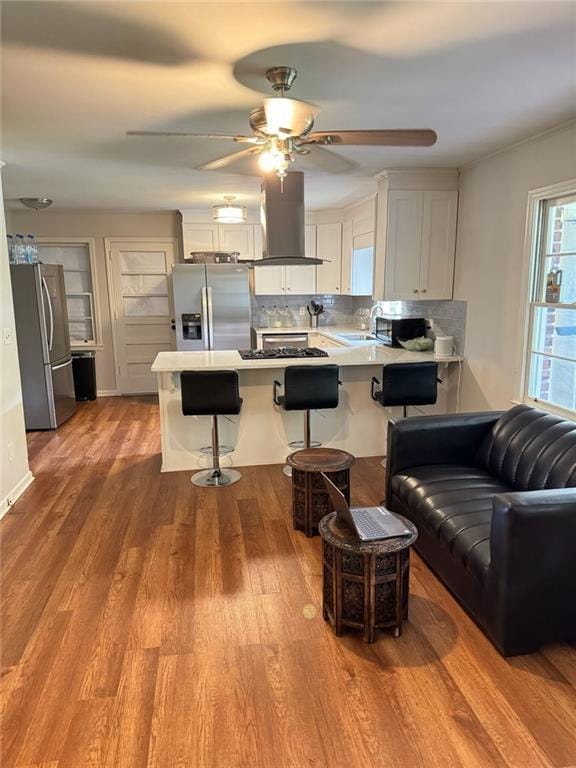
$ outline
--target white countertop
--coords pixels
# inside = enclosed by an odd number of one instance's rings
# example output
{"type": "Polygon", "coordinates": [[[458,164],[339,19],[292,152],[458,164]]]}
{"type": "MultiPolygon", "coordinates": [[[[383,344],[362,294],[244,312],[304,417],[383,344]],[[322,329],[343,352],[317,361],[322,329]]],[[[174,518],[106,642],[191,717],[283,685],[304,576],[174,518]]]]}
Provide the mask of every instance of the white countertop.
{"type": "MultiPolygon", "coordinates": [[[[252,370],[282,368],[291,365],[319,365],[331,363],[346,367],[357,366],[376,366],[399,362],[412,363],[436,360],[433,352],[412,352],[383,345],[364,344],[358,346],[327,349],[328,357],[308,358],[287,358],[243,360],[237,351],[159,352],[150,370],[157,373],[181,371],[185,370],[246,369],[252,370]]],[[[449,358],[437,359],[438,363],[453,363],[462,360],[457,355],[449,358]]]]}

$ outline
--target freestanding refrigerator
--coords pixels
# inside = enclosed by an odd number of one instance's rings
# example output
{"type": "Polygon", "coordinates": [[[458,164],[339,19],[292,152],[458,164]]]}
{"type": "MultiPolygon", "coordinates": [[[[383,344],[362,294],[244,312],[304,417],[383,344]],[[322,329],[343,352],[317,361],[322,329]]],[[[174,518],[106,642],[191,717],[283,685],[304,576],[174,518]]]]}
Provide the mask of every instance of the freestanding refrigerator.
{"type": "Polygon", "coordinates": [[[230,350],[250,348],[251,316],[251,303],[249,283],[249,267],[239,264],[180,264],[174,266],[172,272],[177,350],[181,351],[230,350]]]}
{"type": "Polygon", "coordinates": [[[73,414],[76,409],[63,267],[59,265],[35,264],[13,264],[11,268],[11,275],[26,430],[55,429],[73,414]]]}

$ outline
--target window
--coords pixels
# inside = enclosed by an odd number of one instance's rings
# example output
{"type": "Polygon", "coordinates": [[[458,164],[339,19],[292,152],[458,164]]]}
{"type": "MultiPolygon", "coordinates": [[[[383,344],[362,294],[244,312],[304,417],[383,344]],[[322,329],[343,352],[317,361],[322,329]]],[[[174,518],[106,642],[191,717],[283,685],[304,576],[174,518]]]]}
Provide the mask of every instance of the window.
{"type": "Polygon", "coordinates": [[[98,307],[94,266],[94,248],[92,239],[57,239],[39,237],[38,242],[39,261],[49,264],[59,264],[63,266],[66,291],[71,347],[74,349],[100,346],[98,307]]]}
{"type": "Polygon", "coordinates": [[[540,199],[535,202],[533,236],[533,268],[530,295],[528,344],[525,367],[524,400],[554,411],[568,412],[573,418],[576,414],[576,183],[573,193],[551,198],[540,199]]]}

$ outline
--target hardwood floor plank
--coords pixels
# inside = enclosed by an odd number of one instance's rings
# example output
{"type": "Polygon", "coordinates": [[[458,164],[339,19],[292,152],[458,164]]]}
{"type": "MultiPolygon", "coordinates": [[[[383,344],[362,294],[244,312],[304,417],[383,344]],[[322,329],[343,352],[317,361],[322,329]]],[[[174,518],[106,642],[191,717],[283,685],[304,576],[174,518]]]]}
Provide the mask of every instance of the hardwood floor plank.
{"type": "MultiPolygon", "coordinates": [[[[399,639],[383,631],[370,646],[355,631],[337,639],[321,615],[321,544],[291,529],[291,485],[279,466],[241,468],[242,480],[229,488],[203,489],[191,485],[189,472],[160,474],[158,407],[154,397],[101,398],[83,406],[58,432],[29,434],[31,464],[37,480],[0,523],[3,661],[0,697],[2,768],[517,768],[566,768],[576,766],[576,652],[573,645],[558,644],[521,658],[503,659],[417,555],[412,557],[410,619],[399,639]]],[[[352,470],[352,503],[374,505],[383,496],[384,472],[377,458],[358,460],[352,470]]]]}
{"type": "Polygon", "coordinates": [[[158,649],[145,649],[126,652],[118,693],[113,708],[107,753],[104,768],[140,768],[147,765],[150,732],[153,710],[158,662],[158,649]]]}

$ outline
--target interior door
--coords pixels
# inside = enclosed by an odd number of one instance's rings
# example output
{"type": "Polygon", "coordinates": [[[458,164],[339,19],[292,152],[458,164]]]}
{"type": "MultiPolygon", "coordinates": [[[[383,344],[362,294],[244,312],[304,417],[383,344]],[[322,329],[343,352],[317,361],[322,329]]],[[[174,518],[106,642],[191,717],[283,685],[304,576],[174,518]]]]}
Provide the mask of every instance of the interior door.
{"type": "Polygon", "coordinates": [[[171,274],[175,259],[175,243],[171,241],[144,241],[109,241],[110,280],[114,299],[114,332],[117,373],[117,387],[122,394],[135,393],[152,393],[157,391],[156,376],[149,370],[158,352],[175,349],[175,336],[172,328],[173,312],[171,282],[171,274]]]}

